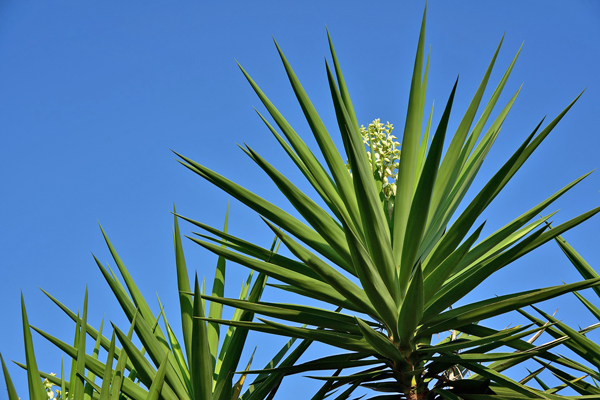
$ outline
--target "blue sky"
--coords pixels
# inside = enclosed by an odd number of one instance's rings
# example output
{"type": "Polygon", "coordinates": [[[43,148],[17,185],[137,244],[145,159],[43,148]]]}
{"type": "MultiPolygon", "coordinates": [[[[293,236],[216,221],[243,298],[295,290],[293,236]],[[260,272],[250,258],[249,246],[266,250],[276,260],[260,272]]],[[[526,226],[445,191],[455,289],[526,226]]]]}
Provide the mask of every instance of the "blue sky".
{"type": "MultiPolygon", "coordinates": [[[[299,132],[312,144],[308,129],[285,76],[271,37],[276,38],[332,133],[336,126],[322,59],[328,54],[325,26],[331,32],[360,123],[366,124],[378,117],[402,131],[419,26],[424,3],[391,1],[219,2],[32,2],[4,1],[0,6],[0,126],[4,140],[0,150],[0,196],[1,312],[0,349],[5,359],[23,360],[19,297],[23,291],[31,323],[66,341],[71,341],[75,327],[37,289],[41,286],[74,310],[81,307],[86,284],[90,292],[89,322],[97,327],[103,315],[123,327],[126,321],[96,267],[90,253],[113,266],[96,222],[100,221],[150,303],[158,292],[174,326],[178,310],[172,241],[172,203],[183,215],[220,227],[230,200],[230,232],[268,247],[272,237],[258,216],[177,164],[170,149],[182,153],[281,205],[287,204],[235,143],[247,143],[295,180],[300,178],[251,107],[263,109],[235,63],[240,62],[299,132]]],[[[426,43],[432,50],[427,106],[436,99],[435,122],[457,76],[461,74],[450,128],[456,127],[502,35],[507,32],[491,83],[497,82],[524,40],[524,48],[499,104],[503,105],[523,82],[523,89],[475,186],[479,186],[496,171],[545,114],[552,118],[586,87],[584,95],[486,213],[488,234],[584,173],[600,166],[597,118],[600,111],[600,45],[600,3],[590,0],[565,3],[557,1],[451,2],[429,1],[426,43]]],[[[575,281],[580,278],[552,243],[493,277],[473,298],[575,281]]],[[[561,210],[554,220],[562,222],[600,204],[600,176],[597,171],[547,211],[561,210]]],[[[564,235],[592,265],[599,266],[600,216],[564,235]]],[[[217,258],[191,243],[185,243],[189,267],[211,282],[217,258]]],[[[560,305],[559,317],[575,326],[594,322],[570,295],[545,307],[548,312],[560,305]]],[[[33,336],[41,369],[58,372],[61,356],[38,336],[33,336]]],[[[259,346],[255,367],[263,363],[282,341],[255,334],[250,339],[259,346]]],[[[227,274],[228,295],[236,296],[247,271],[232,264],[227,274]]],[[[305,379],[292,379],[282,385],[282,398],[302,390],[309,396],[315,385],[305,379]]],[[[25,398],[26,376],[17,366],[9,367],[20,395],[25,398]]],[[[269,289],[264,299],[282,299],[269,289]]],[[[331,350],[316,348],[309,356],[331,350]]]]}

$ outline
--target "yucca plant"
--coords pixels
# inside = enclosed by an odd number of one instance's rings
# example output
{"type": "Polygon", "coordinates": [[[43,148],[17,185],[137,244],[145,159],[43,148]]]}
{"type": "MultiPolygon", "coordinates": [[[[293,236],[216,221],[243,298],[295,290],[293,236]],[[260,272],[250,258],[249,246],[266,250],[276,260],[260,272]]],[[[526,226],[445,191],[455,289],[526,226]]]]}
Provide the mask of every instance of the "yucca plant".
{"type": "MultiPolygon", "coordinates": [[[[23,297],[22,302],[23,328],[26,364],[16,363],[28,371],[29,399],[97,399],[101,400],[116,399],[148,400],[161,399],[217,400],[262,399],[275,393],[284,374],[261,374],[242,391],[247,374],[235,376],[248,333],[248,329],[230,327],[223,338],[220,334],[220,325],[198,319],[207,316],[221,319],[223,306],[219,303],[210,303],[208,309],[202,297],[204,284],[200,285],[197,276],[191,289],[178,224],[175,217],[174,242],[183,339],[180,343],[173,332],[159,299],[160,312],[155,315],[137,287],[132,277],[103,230],[102,231],[110,252],[124,282],[124,286],[110,267],[106,268],[95,258],[96,263],[131,324],[128,329],[122,330],[113,324],[110,339],[103,335],[104,320],[96,331],[87,321],[87,289],[81,316],[44,291],[51,300],[76,323],[74,344],[70,345],[46,332],[29,325],[23,297]],[[60,376],[39,371],[34,355],[31,328],[72,358],[71,369],[67,377],[62,366],[60,376]],[[86,355],[86,342],[88,337],[95,341],[92,353],[86,355]],[[105,363],[99,360],[100,347],[107,352],[105,363]],[[132,339],[134,332],[142,345],[139,349],[132,339]],[[165,330],[160,329],[161,321],[165,330]]],[[[292,366],[311,343],[306,339],[284,359],[296,339],[291,339],[264,368],[292,366]]],[[[254,279],[251,271],[240,293],[239,301],[256,302],[260,300],[266,281],[266,275],[261,273],[254,279]]],[[[217,264],[212,291],[212,296],[222,296],[224,291],[226,260],[220,256],[217,264]]],[[[2,366],[10,400],[18,400],[18,396],[3,359],[2,366]]],[[[232,320],[242,322],[252,322],[253,312],[246,310],[235,310],[232,320]]],[[[275,255],[277,238],[269,251],[275,255]]],[[[245,367],[249,370],[252,356],[245,367]]],[[[224,232],[228,231],[226,220],[224,232]]]]}
{"type": "Polygon", "coordinates": [[[498,331],[479,324],[484,320],[573,291],[598,285],[598,277],[571,284],[529,290],[454,306],[494,273],[599,212],[599,207],[548,230],[545,223],[554,213],[539,218],[538,214],[589,174],[583,175],[485,238],[480,238],[484,223],[477,222],[490,204],[574,104],[578,97],[544,128],[542,120],[520,146],[466,206],[460,207],[519,92],[515,93],[493,121],[489,120],[517,59],[518,52],[485,105],[480,106],[502,42],[498,47],[444,154],[449,119],[458,82],[454,84],[437,127],[425,111],[429,58],[425,53],[425,19],[424,15],[416,54],[403,135],[397,165],[376,156],[376,147],[370,134],[363,137],[336,54],[329,38],[333,69],[325,68],[344,149],[338,149],[279,46],[275,44],[294,92],[326,164],[324,166],[244,69],[240,68],[277,127],[258,114],[284,150],[319,195],[323,208],[250,147],[243,150],[268,176],[303,218],[303,222],[252,192],[187,157],[178,154],[183,165],[257,212],[294,256],[276,255],[257,245],[194,220],[181,217],[211,234],[192,239],[217,255],[260,272],[281,283],[271,285],[324,303],[322,308],[202,295],[204,299],[293,323],[311,326],[305,328],[261,318],[260,322],[230,321],[202,317],[198,319],[279,335],[314,340],[344,350],[339,354],[292,367],[268,370],[285,374],[321,370],[337,370],[314,399],[323,399],[328,391],[346,383],[350,386],[337,398],[346,398],[360,385],[385,393],[376,399],[418,399],[557,398],[561,396],[530,387],[514,380],[501,373],[506,368],[534,357],[570,365],[570,360],[561,359],[548,351],[562,340],[537,347],[521,338],[540,328],[522,327],[498,331]],[[363,366],[360,372],[342,376],[340,370],[363,366]],[[520,350],[515,353],[493,351],[505,345],[520,350]],[[437,342],[438,335],[449,331],[448,338],[437,342]],[[481,117],[475,122],[476,112],[482,107],[481,117]],[[468,369],[469,377],[460,374],[468,369]],[[365,140],[372,151],[367,152],[365,140]]]}

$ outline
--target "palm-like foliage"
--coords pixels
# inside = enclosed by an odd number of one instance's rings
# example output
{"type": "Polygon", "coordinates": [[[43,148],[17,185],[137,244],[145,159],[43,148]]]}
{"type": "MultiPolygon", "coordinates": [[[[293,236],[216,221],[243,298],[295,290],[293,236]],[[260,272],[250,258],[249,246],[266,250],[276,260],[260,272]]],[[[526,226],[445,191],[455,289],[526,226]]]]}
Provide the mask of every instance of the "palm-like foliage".
{"type": "Polygon", "coordinates": [[[265,319],[258,322],[207,320],[268,333],[314,340],[342,349],[344,353],[288,368],[274,370],[282,373],[367,366],[364,371],[350,376],[334,376],[315,398],[323,398],[328,390],[346,382],[351,387],[338,398],[346,398],[359,385],[396,394],[376,398],[488,398],[554,398],[552,393],[543,393],[500,374],[505,368],[535,356],[551,361],[557,358],[547,351],[558,342],[536,347],[520,339],[533,331],[523,327],[498,332],[480,325],[479,321],[598,283],[598,279],[510,294],[450,308],[492,274],[599,212],[599,207],[548,230],[545,224],[550,215],[538,219],[538,214],[588,175],[582,176],[482,240],[479,236],[484,226],[476,224],[484,211],[580,96],[543,128],[541,121],[523,143],[459,214],[458,210],[517,97],[518,90],[493,121],[489,119],[515,63],[518,52],[484,107],[480,104],[500,48],[495,53],[476,92],[443,154],[456,86],[451,91],[439,124],[434,128],[430,117],[423,130],[429,59],[424,67],[425,16],[418,42],[394,195],[386,197],[374,154],[367,155],[348,90],[330,40],[333,71],[327,65],[327,76],[346,157],[339,151],[280,48],[276,46],[294,92],[325,161],[323,165],[244,69],[241,69],[283,136],[259,113],[267,127],[318,194],[326,208],[320,206],[249,146],[244,151],[269,177],[304,219],[305,223],[248,190],[181,154],[182,164],[257,212],[296,258],[274,255],[261,247],[191,219],[183,218],[214,235],[192,239],[197,243],[224,258],[243,265],[284,283],[272,285],[346,310],[346,314],[302,305],[228,299],[203,295],[203,299],[290,322],[309,325],[315,328],[298,327],[265,319]],[[475,375],[468,380],[449,373],[465,367],[475,375]],[[492,351],[506,344],[518,349],[519,353],[500,353],[492,351]],[[434,343],[435,335],[451,330],[449,339],[434,343]],[[475,122],[476,112],[482,107],[481,117],[475,122]],[[347,156],[352,175],[343,161],[347,156]],[[486,366],[481,362],[498,361],[486,366]],[[464,337],[454,340],[459,332],[464,337]]]}
{"type": "MultiPolygon", "coordinates": [[[[248,332],[246,328],[229,328],[224,338],[220,338],[220,325],[199,320],[206,315],[217,319],[222,317],[222,304],[211,302],[207,311],[203,297],[205,285],[200,286],[196,276],[192,293],[182,246],[178,224],[175,217],[174,242],[183,338],[181,345],[171,328],[159,299],[160,313],[154,314],[106,235],[102,232],[125,285],[121,283],[112,269],[106,268],[95,258],[97,265],[131,323],[127,334],[113,324],[111,339],[103,335],[104,320],[97,331],[87,321],[87,290],[81,316],[68,308],[48,293],[43,292],[76,323],[75,344],[70,345],[41,330],[29,325],[23,299],[22,306],[24,339],[26,354],[26,364],[17,363],[28,372],[29,395],[31,399],[48,399],[47,390],[57,399],[122,399],[143,400],[166,399],[213,400],[262,399],[277,390],[283,374],[261,374],[242,392],[246,374],[235,377],[248,332]],[[60,377],[39,371],[35,359],[31,328],[72,358],[70,375],[66,377],[63,369],[60,377]],[[88,336],[96,342],[91,355],[86,353],[86,340],[88,336]],[[98,359],[101,347],[107,352],[105,363],[98,359]],[[143,348],[138,348],[131,338],[135,332],[143,348]],[[52,385],[60,387],[58,393],[52,393],[52,385]],[[161,316],[165,332],[160,328],[161,316]]],[[[292,366],[311,343],[305,339],[290,355],[283,359],[295,340],[290,340],[264,368],[271,368],[279,364],[284,367],[292,366]]],[[[266,281],[266,274],[260,274],[252,282],[252,270],[240,293],[240,301],[256,302],[260,300],[266,281]]],[[[212,290],[212,296],[223,296],[225,276],[225,258],[219,258],[212,290]]],[[[2,366],[10,400],[19,400],[3,359],[2,366]]],[[[253,312],[246,310],[236,310],[232,320],[242,323],[253,321],[253,312]]],[[[274,255],[276,241],[269,252],[274,255]]],[[[251,358],[246,368],[250,368],[251,358]]]]}
{"type": "MultiPolygon", "coordinates": [[[[566,388],[570,388],[582,395],[589,396],[600,396],[600,390],[596,382],[600,380],[600,346],[585,335],[600,326],[600,311],[594,303],[577,292],[573,293],[587,309],[599,322],[584,329],[576,330],[551,315],[536,307],[532,307],[543,319],[538,318],[523,310],[519,310],[520,313],[540,327],[556,341],[561,341],[565,347],[585,361],[588,365],[583,364],[557,357],[555,361],[564,366],[568,367],[573,371],[566,371],[545,360],[535,358],[540,365],[539,369],[530,374],[531,378],[535,379],[547,392],[556,393],[566,388]],[[554,387],[550,387],[538,376],[543,370],[548,370],[562,383],[554,387]],[[591,378],[592,383],[588,383],[583,379],[587,377],[591,378]],[[574,372],[577,376],[572,375],[574,372]]],[[[577,270],[586,279],[599,279],[600,275],[592,268],[562,236],[557,236],[555,241],[577,270]]],[[[596,285],[593,289],[595,295],[600,296],[600,290],[596,285]]]]}

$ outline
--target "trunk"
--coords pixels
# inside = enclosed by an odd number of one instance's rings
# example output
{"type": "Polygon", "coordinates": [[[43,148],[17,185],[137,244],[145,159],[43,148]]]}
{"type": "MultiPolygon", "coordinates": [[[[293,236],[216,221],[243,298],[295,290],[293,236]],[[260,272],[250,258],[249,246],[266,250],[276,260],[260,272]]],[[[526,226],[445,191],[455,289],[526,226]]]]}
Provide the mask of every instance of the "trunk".
{"type": "Polygon", "coordinates": [[[406,392],[405,393],[406,399],[409,400],[425,400],[427,397],[427,392],[417,392],[417,388],[413,387],[410,391],[406,392]]]}

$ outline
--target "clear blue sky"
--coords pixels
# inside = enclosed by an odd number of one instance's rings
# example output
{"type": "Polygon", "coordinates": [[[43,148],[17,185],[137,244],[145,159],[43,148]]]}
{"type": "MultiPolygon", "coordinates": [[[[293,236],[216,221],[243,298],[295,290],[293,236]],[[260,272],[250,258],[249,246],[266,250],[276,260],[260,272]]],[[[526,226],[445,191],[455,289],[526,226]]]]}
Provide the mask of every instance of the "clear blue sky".
{"type": "MultiPolygon", "coordinates": [[[[325,27],[330,29],[361,124],[377,118],[391,122],[402,132],[412,65],[424,2],[281,1],[77,2],[5,1],[0,4],[0,127],[3,139],[0,148],[0,255],[1,351],[5,359],[24,360],[19,302],[20,290],[24,293],[31,323],[66,341],[72,341],[74,325],[55,308],[36,287],[45,288],[74,310],[81,307],[86,284],[90,292],[89,322],[97,327],[102,316],[126,327],[124,317],[89,253],[112,265],[96,222],[100,221],[151,305],[158,291],[173,326],[178,312],[171,230],[173,201],[181,214],[221,227],[229,197],[177,164],[169,148],[184,154],[282,205],[282,197],[235,144],[245,142],[297,179],[298,175],[254,112],[260,104],[234,62],[240,62],[300,133],[309,134],[272,42],[273,35],[283,49],[327,125],[335,132],[335,122],[322,58],[328,54],[325,27]]],[[[524,87],[481,174],[483,179],[492,175],[545,114],[553,118],[585,87],[586,93],[488,211],[488,233],[517,216],[580,175],[600,166],[598,118],[600,111],[600,3],[594,0],[567,2],[552,1],[454,2],[429,0],[426,43],[432,48],[428,103],[445,101],[457,75],[461,74],[451,127],[456,127],[503,33],[507,34],[491,81],[496,83],[523,41],[525,46],[500,102],[504,104],[523,82],[524,87]]],[[[476,298],[513,291],[571,282],[580,279],[554,244],[549,244],[535,254],[491,278],[490,283],[472,296],[476,298]]],[[[561,222],[600,204],[600,172],[595,173],[547,211],[562,210],[553,220],[561,222]]],[[[257,216],[232,199],[230,231],[267,247],[272,237],[257,216]]],[[[599,266],[600,216],[565,236],[592,265],[599,266]]],[[[561,304],[558,316],[574,326],[594,323],[571,296],[544,306],[548,312],[561,304]]],[[[191,243],[186,243],[188,265],[211,283],[216,258],[191,243]]],[[[41,369],[58,373],[61,355],[34,333],[36,352],[41,369]]],[[[307,398],[316,386],[305,379],[285,381],[280,398],[307,398]]],[[[271,355],[280,341],[253,334],[250,342],[258,344],[257,368],[271,355]]],[[[246,270],[232,265],[227,276],[228,294],[236,297],[246,270]]],[[[26,375],[17,366],[9,366],[20,395],[26,397],[26,375]]],[[[265,294],[266,300],[282,300],[270,289],[265,294]]],[[[441,105],[433,120],[439,121],[441,105]]]]}

